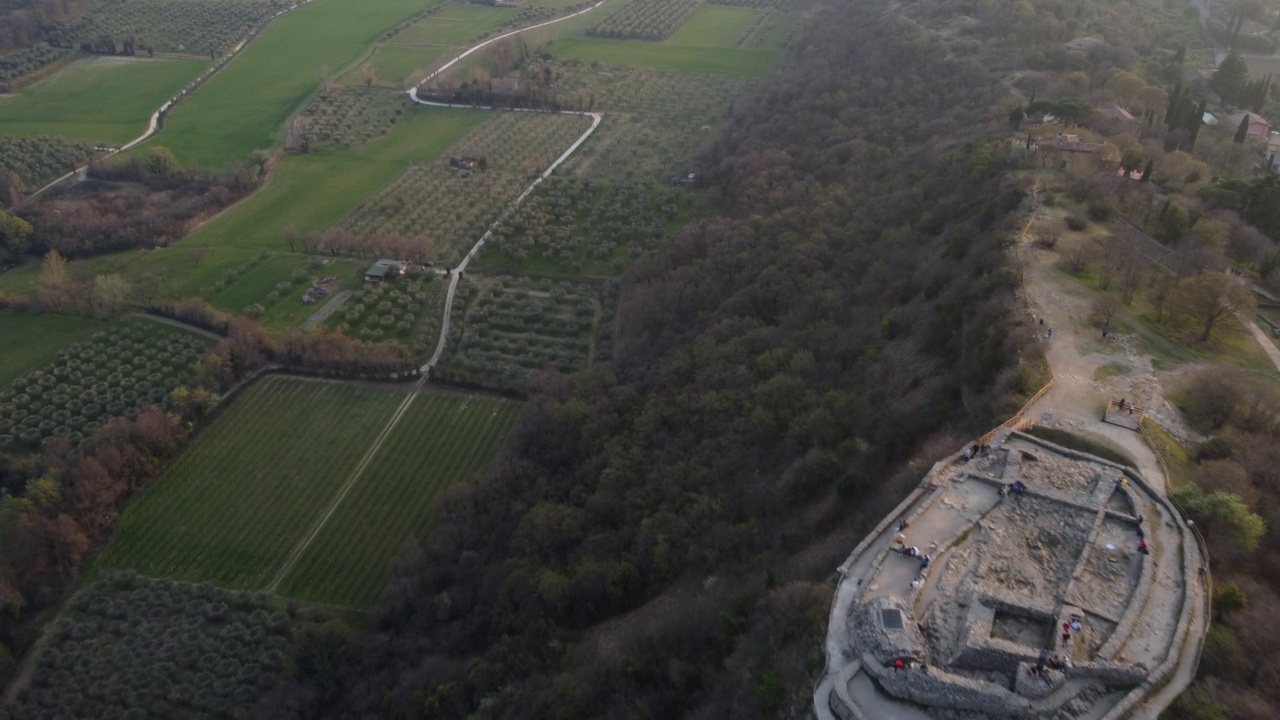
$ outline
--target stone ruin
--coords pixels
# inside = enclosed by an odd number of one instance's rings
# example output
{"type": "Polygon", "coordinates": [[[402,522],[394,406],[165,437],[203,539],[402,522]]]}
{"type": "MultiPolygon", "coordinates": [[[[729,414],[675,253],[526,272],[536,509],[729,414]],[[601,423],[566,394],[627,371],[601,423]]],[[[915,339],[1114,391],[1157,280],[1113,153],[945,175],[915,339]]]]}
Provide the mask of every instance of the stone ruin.
{"type": "Polygon", "coordinates": [[[1207,622],[1196,622],[1206,611],[1202,549],[1176,508],[1132,469],[1007,430],[990,447],[969,461],[958,455],[935,466],[918,489],[856,549],[844,566],[828,633],[828,668],[815,696],[819,716],[863,720],[975,720],[979,718],[1114,719],[1131,717],[1181,661],[1198,656],[1207,622]]]}

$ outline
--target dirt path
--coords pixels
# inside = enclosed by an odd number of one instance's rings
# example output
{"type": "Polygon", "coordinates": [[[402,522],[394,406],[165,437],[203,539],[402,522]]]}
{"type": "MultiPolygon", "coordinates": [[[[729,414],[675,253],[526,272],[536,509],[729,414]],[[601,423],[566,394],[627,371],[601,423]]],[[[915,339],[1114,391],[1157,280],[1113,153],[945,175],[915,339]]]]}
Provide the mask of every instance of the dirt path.
{"type": "Polygon", "coordinates": [[[1024,288],[1031,311],[1036,317],[1044,352],[1055,379],[1055,386],[1033,406],[1027,417],[1044,426],[1054,427],[1103,440],[1121,448],[1133,458],[1143,476],[1160,491],[1168,492],[1159,461],[1138,432],[1100,421],[1109,398],[1122,398],[1145,409],[1148,417],[1182,442],[1195,441],[1198,435],[1184,423],[1179,413],[1165,397],[1164,381],[1187,370],[1164,373],[1156,371],[1148,354],[1143,349],[1143,338],[1135,333],[1110,333],[1106,341],[1088,319],[1094,292],[1057,268],[1058,254],[1034,245],[1039,229],[1060,220],[1051,209],[1045,207],[1023,236],[1018,250],[1024,271],[1024,288]]]}
{"type": "Polygon", "coordinates": [[[287,576],[363,474],[391,433],[398,424],[418,395],[426,379],[425,375],[413,388],[399,406],[350,475],[325,511],[291,553],[286,561],[267,588],[269,592],[275,592],[280,584],[287,576]]]}
{"type": "Polygon", "coordinates": [[[323,306],[316,311],[306,320],[301,325],[301,330],[309,330],[319,326],[340,309],[351,296],[354,292],[350,290],[345,290],[338,293],[323,306]]]}
{"type": "MultiPolygon", "coordinates": [[[[253,26],[242,39],[197,78],[167,100],[150,116],[147,129],[139,136],[120,147],[106,153],[103,157],[109,157],[128,150],[147,140],[159,131],[161,120],[166,113],[186,96],[197,89],[232,60],[272,21],[287,13],[308,5],[314,0],[297,0],[297,2],[278,11],[259,25],[253,26]]],[[[88,162],[86,164],[54,180],[32,193],[26,200],[33,199],[53,187],[88,170],[88,162]]]]}
{"type": "Polygon", "coordinates": [[[1244,319],[1243,323],[1254,337],[1275,366],[1280,372],[1280,350],[1269,336],[1255,322],[1244,319]]]}
{"type": "MultiPolygon", "coordinates": [[[[1104,343],[1101,332],[1087,321],[1094,292],[1056,268],[1057,255],[1033,244],[1040,224],[1061,221],[1048,210],[1029,225],[1017,248],[1024,267],[1024,288],[1030,308],[1045,325],[1039,326],[1046,357],[1055,378],[1055,386],[1034,405],[1028,416],[1041,424],[1107,440],[1125,450],[1135,461],[1140,472],[1156,491],[1168,493],[1167,481],[1160,462],[1139,433],[1099,420],[1109,398],[1120,397],[1146,408],[1148,417],[1184,444],[1199,439],[1165,397],[1163,381],[1201,365],[1193,364],[1168,373],[1155,371],[1150,357],[1143,349],[1144,335],[1112,333],[1104,343]]],[[[1195,678],[1202,640],[1207,629],[1207,589],[1198,585],[1200,591],[1188,593],[1192,608],[1189,630],[1176,654],[1176,666],[1164,685],[1134,708],[1130,717],[1155,719],[1195,678]]],[[[1186,549],[1195,568],[1206,564],[1198,545],[1186,549]]],[[[1258,338],[1271,356],[1275,345],[1258,338]]],[[[1280,368],[1280,350],[1271,357],[1280,368]]],[[[1251,323],[1246,323],[1258,337],[1263,334],[1251,323]]],[[[1187,577],[1180,580],[1199,584],[1199,578],[1187,577]]]]}
{"type": "Polygon", "coordinates": [[[155,315],[145,312],[139,312],[134,315],[149,321],[169,325],[193,333],[200,335],[215,341],[219,341],[225,338],[211,331],[188,324],[175,319],[155,315]]]}

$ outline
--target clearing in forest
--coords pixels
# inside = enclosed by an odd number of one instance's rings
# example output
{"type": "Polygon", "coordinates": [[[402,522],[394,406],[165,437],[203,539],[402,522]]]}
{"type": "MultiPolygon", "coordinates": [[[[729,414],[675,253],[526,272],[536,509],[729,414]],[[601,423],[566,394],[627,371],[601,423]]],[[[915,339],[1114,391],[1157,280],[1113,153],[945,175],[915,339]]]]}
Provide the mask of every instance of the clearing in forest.
{"type": "Polygon", "coordinates": [[[366,607],[380,590],[391,558],[413,534],[422,530],[435,491],[476,472],[500,445],[519,407],[512,402],[419,395],[372,455],[372,461],[357,476],[353,475],[407,398],[405,391],[323,381],[270,377],[255,383],[230,405],[121,516],[114,538],[96,562],[96,569],[132,569],[145,575],[216,584],[237,589],[266,589],[288,564],[297,561],[279,589],[284,594],[353,607],[366,607]],[[327,534],[341,532],[337,542],[327,534]],[[313,542],[303,543],[317,529],[313,542]]]}

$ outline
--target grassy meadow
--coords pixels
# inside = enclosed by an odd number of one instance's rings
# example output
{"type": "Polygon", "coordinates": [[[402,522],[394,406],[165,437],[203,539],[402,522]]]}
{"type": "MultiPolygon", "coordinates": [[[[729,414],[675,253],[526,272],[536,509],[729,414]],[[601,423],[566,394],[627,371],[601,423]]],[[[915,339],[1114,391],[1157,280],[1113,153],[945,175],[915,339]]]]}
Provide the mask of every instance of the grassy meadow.
{"type": "MultiPolygon", "coordinates": [[[[372,67],[380,83],[399,88],[412,76],[426,71],[438,62],[457,55],[480,34],[500,27],[501,23],[515,13],[515,9],[476,5],[450,5],[445,9],[426,18],[399,33],[388,43],[379,47],[373,57],[364,64],[372,67]]],[[[363,70],[349,72],[342,80],[352,84],[363,82],[363,70]]]]}
{"type": "Polygon", "coordinates": [[[432,160],[490,116],[486,112],[422,107],[409,109],[388,135],[365,145],[338,152],[286,156],[279,164],[264,187],[253,195],[207,223],[183,241],[182,246],[211,246],[244,248],[283,247],[282,234],[284,229],[291,226],[302,232],[318,231],[328,227],[387,184],[411,164],[432,160]]]}
{"type": "Polygon", "coordinates": [[[150,116],[175,92],[199,75],[209,64],[208,59],[154,59],[99,57],[76,62],[52,76],[12,96],[0,96],[0,135],[9,134],[17,136],[60,135],[70,139],[119,145],[136,137],[146,130],[150,116]]]}
{"type": "Polygon", "coordinates": [[[678,47],[698,47],[735,48],[740,35],[760,11],[754,8],[721,6],[708,6],[703,7],[670,38],[662,42],[663,45],[678,47]]]}
{"type": "Polygon", "coordinates": [[[85,338],[94,332],[106,327],[106,323],[81,317],[61,315],[21,313],[7,310],[0,310],[0,338],[6,338],[5,346],[0,355],[0,389],[7,388],[12,381],[30,371],[42,368],[52,362],[58,353],[68,346],[85,338]]]}
{"type": "Polygon", "coordinates": [[[169,147],[184,166],[220,167],[245,157],[253,150],[274,147],[280,143],[284,123],[320,86],[325,69],[334,78],[369,49],[378,37],[399,23],[427,10],[439,0],[363,0],[354,3],[341,0],[319,0],[274,20],[241,54],[169,115],[165,128],[151,143],[169,147]]]}
{"type": "MultiPolygon", "coordinates": [[[[262,189],[204,224],[179,244],[159,249],[121,252],[69,263],[72,274],[81,277],[116,272],[135,282],[148,275],[160,278],[166,295],[176,297],[199,295],[228,310],[241,312],[247,304],[262,303],[275,284],[290,279],[294,270],[308,268],[308,256],[290,252],[282,238],[284,229],[292,226],[303,233],[323,230],[391,182],[411,164],[430,161],[492,116],[489,112],[422,107],[409,109],[389,134],[364,145],[341,151],[284,157],[262,189]],[[264,259],[263,248],[273,249],[264,259]]],[[[278,306],[269,307],[265,322],[274,329],[297,326],[316,306],[302,306],[298,288],[278,306]]],[[[32,260],[0,276],[0,291],[26,295],[33,294],[41,263],[32,260]]],[[[355,283],[368,260],[333,259],[330,266],[310,274],[349,276],[355,283]]]]}
{"type": "Polygon", "coordinates": [[[644,40],[624,40],[586,36],[584,31],[569,35],[552,45],[551,51],[556,57],[623,66],[637,66],[726,75],[736,77],[755,77],[765,74],[778,60],[782,43],[796,18],[794,13],[783,15],[761,38],[761,42],[754,46],[742,46],[743,37],[764,10],[754,8],[707,5],[703,7],[671,37],[659,42],[644,40]]]}

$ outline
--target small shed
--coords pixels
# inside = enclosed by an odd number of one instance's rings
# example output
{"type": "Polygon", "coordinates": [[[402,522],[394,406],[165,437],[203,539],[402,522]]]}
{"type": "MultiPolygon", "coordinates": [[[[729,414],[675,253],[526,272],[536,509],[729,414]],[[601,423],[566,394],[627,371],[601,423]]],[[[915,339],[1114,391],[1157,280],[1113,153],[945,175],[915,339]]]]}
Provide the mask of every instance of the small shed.
{"type": "Polygon", "coordinates": [[[404,261],[389,259],[379,259],[366,271],[364,278],[366,282],[381,282],[392,281],[404,275],[409,264],[404,261]]]}

